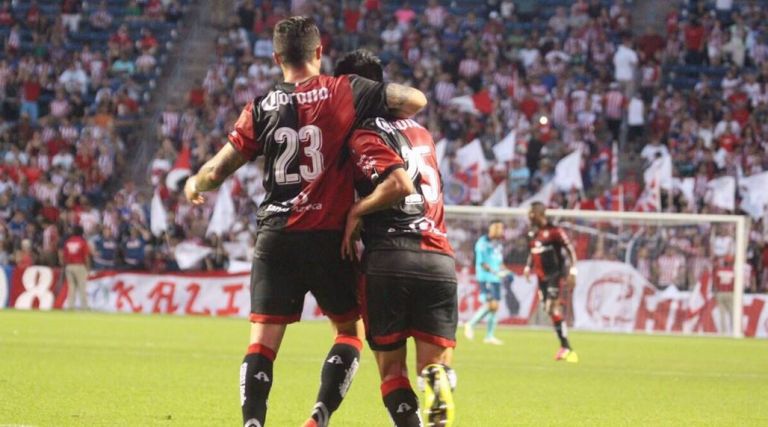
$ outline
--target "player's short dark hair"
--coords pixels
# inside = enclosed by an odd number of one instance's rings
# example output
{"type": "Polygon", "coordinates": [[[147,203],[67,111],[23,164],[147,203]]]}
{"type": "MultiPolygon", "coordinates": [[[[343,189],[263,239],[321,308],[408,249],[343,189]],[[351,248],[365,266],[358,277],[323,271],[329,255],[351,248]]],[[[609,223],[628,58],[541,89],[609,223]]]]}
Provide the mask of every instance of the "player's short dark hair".
{"type": "Polygon", "coordinates": [[[334,75],[337,76],[345,74],[355,74],[368,79],[379,82],[383,81],[383,68],[380,59],[371,52],[365,49],[358,49],[348,53],[339,60],[335,66],[334,75]]]}
{"type": "Polygon", "coordinates": [[[75,226],[74,226],[72,230],[72,234],[75,236],[83,236],[84,232],[83,226],[77,225],[75,226]]]}
{"type": "Polygon", "coordinates": [[[298,67],[311,60],[316,48],[320,43],[320,31],[312,18],[300,16],[294,16],[279,21],[275,26],[273,34],[273,49],[282,59],[283,63],[289,66],[298,67]]]}
{"type": "Polygon", "coordinates": [[[542,202],[538,201],[536,201],[530,204],[531,211],[532,210],[546,210],[546,206],[542,202]]]}

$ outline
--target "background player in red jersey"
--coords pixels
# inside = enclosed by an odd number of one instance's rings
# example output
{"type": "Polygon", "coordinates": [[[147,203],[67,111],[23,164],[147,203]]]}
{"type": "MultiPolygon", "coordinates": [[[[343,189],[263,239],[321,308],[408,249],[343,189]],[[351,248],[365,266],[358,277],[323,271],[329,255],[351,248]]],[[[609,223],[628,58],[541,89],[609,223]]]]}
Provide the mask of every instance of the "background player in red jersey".
{"type": "Polygon", "coordinates": [[[246,427],[265,426],[266,404],[272,383],[273,363],[288,323],[300,320],[305,292],[312,292],[322,310],[333,321],[338,334],[323,366],[318,397],[306,426],[327,426],[332,413],[338,408],[358,367],[361,344],[355,329],[359,316],[351,264],[342,260],[339,253],[345,216],[354,200],[351,167],[345,148],[349,133],[366,118],[387,114],[402,117],[412,116],[427,104],[421,91],[394,84],[386,85],[355,76],[332,77],[320,75],[322,50],[318,28],[309,18],[292,17],[278,22],[273,33],[274,60],[282,69],[284,81],[267,94],[247,104],[229,136],[229,142],[185,184],[185,196],[196,205],[203,202],[202,192],[213,190],[245,163],[261,155],[265,156],[265,187],[267,194],[257,213],[259,232],[256,240],[251,283],[251,330],[250,345],[240,369],[240,392],[243,420],[246,427]]]}
{"type": "MultiPolygon", "coordinates": [[[[361,199],[353,205],[348,215],[342,249],[342,255],[354,259],[358,228],[362,225],[362,236],[365,247],[363,267],[365,276],[359,287],[361,305],[368,344],[374,352],[379,368],[383,401],[396,426],[418,427],[422,425],[417,399],[407,377],[406,340],[413,336],[416,344],[416,364],[425,384],[424,412],[429,426],[451,426],[453,421],[454,409],[449,367],[443,364],[450,349],[454,347],[457,322],[456,278],[453,251],[446,236],[442,190],[434,144],[430,132],[412,120],[389,120],[379,117],[364,122],[350,137],[349,146],[355,169],[355,185],[361,199]]],[[[359,50],[346,55],[337,65],[335,75],[355,73],[381,82],[383,72],[378,58],[366,51],[359,50]]]]}
{"type": "Polygon", "coordinates": [[[556,333],[560,341],[561,347],[556,355],[556,360],[565,360],[569,362],[578,362],[578,356],[571,348],[567,335],[567,326],[563,319],[562,302],[560,294],[564,279],[569,288],[573,288],[577,271],[575,266],[577,260],[574,248],[563,229],[554,225],[547,219],[545,205],[539,202],[534,202],[531,206],[529,212],[529,218],[532,228],[529,232],[529,256],[524,270],[525,280],[530,280],[531,269],[537,275],[539,286],[539,295],[545,310],[551,318],[556,333]],[[569,273],[566,275],[566,265],[563,252],[568,256],[569,273]]]}

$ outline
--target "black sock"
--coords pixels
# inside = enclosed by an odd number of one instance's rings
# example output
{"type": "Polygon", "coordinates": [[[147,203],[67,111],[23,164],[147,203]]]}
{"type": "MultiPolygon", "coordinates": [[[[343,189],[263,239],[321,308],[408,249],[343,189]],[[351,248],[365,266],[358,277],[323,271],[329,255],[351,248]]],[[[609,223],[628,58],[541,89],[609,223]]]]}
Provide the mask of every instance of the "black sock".
{"type": "Polygon", "coordinates": [[[567,336],[567,327],[563,324],[563,320],[558,318],[557,320],[553,320],[554,324],[554,328],[558,337],[560,341],[561,347],[565,348],[570,349],[570,345],[567,336]]]}
{"type": "Polygon", "coordinates": [[[418,401],[416,395],[411,387],[409,380],[405,377],[398,377],[382,383],[381,390],[384,403],[396,427],[422,427],[422,422],[419,414],[418,401]]]}
{"type": "Polygon", "coordinates": [[[251,344],[240,368],[240,397],[244,427],[262,427],[265,423],[268,397],[273,380],[273,362],[275,358],[275,352],[270,348],[257,344],[251,344]]]}
{"type": "Polygon", "coordinates": [[[332,414],[339,407],[351,384],[353,378],[359,366],[360,351],[363,345],[360,339],[354,336],[340,335],[336,339],[334,344],[325,359],[321,373],[321,382],[315,405],[311,416],[316,422],[319,427],[326,427],[332,414]]]}

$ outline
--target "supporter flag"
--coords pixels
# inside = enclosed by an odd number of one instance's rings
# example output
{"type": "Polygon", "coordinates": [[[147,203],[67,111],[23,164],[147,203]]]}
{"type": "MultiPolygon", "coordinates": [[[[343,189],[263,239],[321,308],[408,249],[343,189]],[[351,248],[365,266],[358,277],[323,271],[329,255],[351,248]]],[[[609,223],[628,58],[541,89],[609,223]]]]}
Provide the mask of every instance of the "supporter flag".
{"type": "Polygon", "coordinates": [[[492,207],[508,207],[509,205],[506,186],[507,186],[506,180],[504,180],[498,184],[498,185],[488,198],[487,198],[483,204],[483,206],[492,207]]]}
{"type": "Polygon", "coordinates": [[[435,151],[437,162],[438,167],[442,169],[442,164],[445,157],[445,154],[448,142],[444,137],[443,139],[439,140],[435,145],[435,151]]]}
{"type": "Polygon", "coordinates": [[[515,155],[516,145],[516,132],[517,131],[513,130],[493,147],[494,156],[498,162],[505,162],[512,161],[515,155]]]}
{"type": "Polygon", "coordinates": [[[476,163],[461,172],[454,174],[455,180],[462,185],[465,191],[456,194],[456,204],[463,204],[469,202],[479,202],[481,199],[479,170],[479,165],[476,163]]]}
{"type": "Polygon", "coordinates": [[[185,143],[182,148],[172,168],[168,173],[166,177],[166,186],[173,191],[180,191],[181,189],[179,186],[181,180],[190,176],[191,174],[191,154],[189,145],[185,143]]]}
{"type": "Polygon", "coordinates": [[[152,234],[159,237],[163,232],[167,231],[167,213],[162,201],[159,190],[156,189],[151,201],[150,214],[150,226],[152,234]]]}
{"type": "Polygon", "coordinates": [[[758,220],[763,217],[767,210],[766,206],[768,203],[768,172],[763,172],[748,177],[742,178],[739,182],[739,187],[742,195],[742,199],[740,204],[740,208],[754,219],[758,220]]]}
{"type": "Polygon", "coordinates": [[[206,257],[212,252],[211,248],[201,245],[191,241],[185,241],[178,244],[174,249],[174,255],[178,265],[181,270],[187,270],[195,267],[206,257]]]}
{"type": "Polygon", "coordinates": [[[692,177],[689,177],[680,179],[674,178],[674,188],[678,190],[682,196],[687,202],[689,206],[693,206],[696,202],[694,195],[695,179],[692,177]]]}
{"type": "Polygon", "coordinates": [[[570,191],[574,189],[582,190],[583,186],[581,174],[581,150],[577,150],[572,153],[562,158],[557,164],[555,168],[555,173],[553,181],[557,190],[562,191],[570,191]]]}
{"type": "Polygon", "coordinates": [[[476,165],[479,172],[483,172],[489,167],[481,143],[478,139],[474,139],[474,140],[460,148],[456,152],[456,161],[462,171],[469,169],[476,165]]]}
{"type": "Polygon", "coordinates": [[[709,181],[707,185],[707,199],[710,205],[719,208],[729,210],[735,210],[735,201],[736,181],[733,176],[723,176],[709,181]]]}
{"type": "Polygon", "coordinates": [[[221,236],[230,231],[235,222],[236,216],[234,203],[232,197],[232,180],[226,180],[219,189],[211,218],[206,233],[206,237],[215,234],[221,236]]]}
{"type": "Polygon", "coordinates": [[[478,116],[483,115],[490,115],[494,109],[492,100],[488,91],[486,90],[482,90],[470,96],[470,95],[461,96],[453,98],[449,101],[450,105],[457,107],[460,111],[473,114],[478,116]]]}
{"type": "Polygon", "coordinates": [[[528,199],[522,202],[520,206],[522,208],[527,208],[535,202],[540,202],[547,206],[548,206],[551,200],[555,190],[555,186],[553,180],[543,185],[537,193],[528,199]]]}

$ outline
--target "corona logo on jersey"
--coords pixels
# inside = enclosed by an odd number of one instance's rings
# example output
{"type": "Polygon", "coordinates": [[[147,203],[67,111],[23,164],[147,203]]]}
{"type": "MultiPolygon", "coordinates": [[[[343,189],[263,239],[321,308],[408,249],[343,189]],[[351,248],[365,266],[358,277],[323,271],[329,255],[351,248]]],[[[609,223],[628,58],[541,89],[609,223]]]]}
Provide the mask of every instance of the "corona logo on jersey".
{"type": "Polygon", "coordinates": [[[305,92],[298,92],[289,94],[282,91],[272,91],[263,98],[260,104],[261,108],[265,111],[276,111],[280,106],[285,105],[292,104],[294,101],[299,104],[315,103],[329,98],[331,92],[325,87],[321,87],[305,92]]]}

